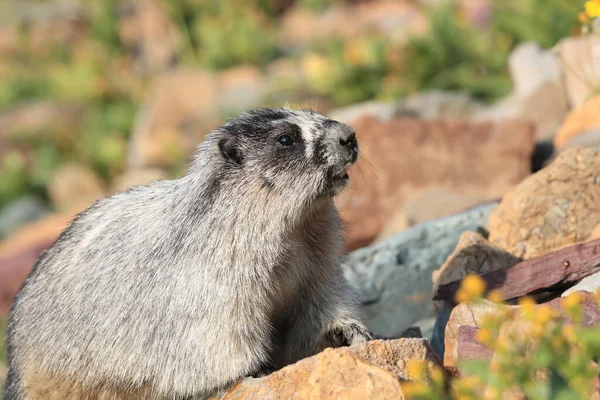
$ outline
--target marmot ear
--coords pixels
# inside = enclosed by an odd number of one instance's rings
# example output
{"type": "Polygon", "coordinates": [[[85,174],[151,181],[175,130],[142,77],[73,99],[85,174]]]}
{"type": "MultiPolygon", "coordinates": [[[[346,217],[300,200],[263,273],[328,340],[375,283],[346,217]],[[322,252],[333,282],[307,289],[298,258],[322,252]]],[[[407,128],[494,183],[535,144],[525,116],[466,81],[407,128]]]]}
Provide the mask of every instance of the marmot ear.
{"type": "Polygon", "coordinates": [[[218,145],[220,151],[222,155],[226,160],[230,160],[236,164],[241,165],[243,161],[243,156],[239,148],[236,137],[224,137],[219,140],[218,145]]]}

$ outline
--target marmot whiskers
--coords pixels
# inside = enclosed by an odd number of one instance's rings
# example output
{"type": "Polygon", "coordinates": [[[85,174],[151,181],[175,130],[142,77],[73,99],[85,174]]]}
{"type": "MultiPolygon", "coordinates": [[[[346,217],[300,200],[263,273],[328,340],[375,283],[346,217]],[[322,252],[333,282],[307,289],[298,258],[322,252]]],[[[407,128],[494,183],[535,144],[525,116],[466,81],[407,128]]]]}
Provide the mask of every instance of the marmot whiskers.
{"type": "Polygon", "coordinates": [[[180,179],[156,182],[105,198],[81,213],[40,258],[23,285],[12,306],[8,329],[8,375],[4,393],[5,399],[198,399],[248,376],[254,376],[281,367],[329,347],[357,344],[372,338],[357,316],[357,305],[341,269],[341,224],[331,198],[348,183],[347,169],[358,159],[358,147],[353,128],[308,110],[266,109],[245,112],[209,134],[198,148],[189,172],[180,179]]]}

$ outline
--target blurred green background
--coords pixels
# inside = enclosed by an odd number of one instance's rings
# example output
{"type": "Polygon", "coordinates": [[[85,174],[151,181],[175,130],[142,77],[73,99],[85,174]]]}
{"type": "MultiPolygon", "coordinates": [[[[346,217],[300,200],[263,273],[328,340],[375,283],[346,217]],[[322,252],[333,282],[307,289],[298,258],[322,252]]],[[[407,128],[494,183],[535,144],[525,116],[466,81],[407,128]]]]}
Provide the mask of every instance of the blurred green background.
{"type": "MultiPolygon", "coordinates": [[[[512,89],[506,65],[509,52],[519,43],[532,40],[547,48],[579,29],[577,17],[584,1],[566,0],[505,0],[476,2],[480,10],[468,12],[470,1],[400,1],[407,6],[407,18],[414,18],[405,28],[401,39],[366,29],[358,36],[331,33],[319,35],[319,24],[312,22],[332,9],[358,4],[368,9],[370,1],[280,0],[180,0],[152,2],[151,11],[146,12],[140,1],[95,0],[76,1],[6,0],[0,6],[0,116],[0,149],[0,208],[26,193],[48,200],[47,186],[61,163],[73,162],[90,167],[107,185],[126,169],[127,147],[136,115],[154,79],[169,70],[183,66],[219,71],[242,64],[255,66],[267,74],[271,65],[285,61],[298,65],[304,78],[276,84],[257,106],[312,102],[322,109],[373,99],[398,99],[424,89],[464,90],[489,103],[505,95],[512,89]],[[316,30],[309,38],[291,37],[299,28],[289,29],[286,23],[300,24],[305,21],[307,30],[316,30]],[[28,105],[33,116],[29,121],[7,121],[10,113],[19,110],[26,114],[28,105]],[[161,41],[131,25],[151,25],[141,29],[165,31],[161,41]]],[[[185,162],[183,154],[171,162],[172,174],[179,174],[185,162]]],[[[223,106],[220,114],[238,112],[223,106]]],[[[347,14],[345,23],[352,27],[352,14],[347,14]]]]}

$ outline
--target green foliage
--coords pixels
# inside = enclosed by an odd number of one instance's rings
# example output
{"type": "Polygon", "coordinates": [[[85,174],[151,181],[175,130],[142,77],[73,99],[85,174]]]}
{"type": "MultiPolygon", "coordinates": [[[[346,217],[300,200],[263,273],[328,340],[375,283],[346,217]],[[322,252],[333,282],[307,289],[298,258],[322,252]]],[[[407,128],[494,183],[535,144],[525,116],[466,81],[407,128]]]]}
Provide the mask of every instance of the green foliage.
{"type": "Polygon", "coordinates": [[[520,42],[534,41],[546,48],[550,48],[563,38],[574,33],[578,26],[578,14],[583,8],[585,0],[510,0],[493,0],[493,25],[497,34],[502,35],[514,46],[520,42]]]}
{"type": "Polygon", "coordinates": [[[218,7],[215,11],[204,13],[198,16],[194,23],[193,32],[196,38],[197,50],[202,64],[212,68],[224,68],[243,63],[263,65],[274,58],[276,54],[276,37],[274,33],[274,29],[265,16],[259,9],[240,4],[227,7],[218,7]]]}
{"type": "Polygon", "coordinates": [[[196,62],[209,68],[219,69],[245,63],[263,65],[274,58],[277,54],[274,18],[277,7],[276,2],[272,0],[257,0],[253,1],[233,0],[178,0],[167,5],[173,19],[178,25],[186,42],[185,50],[181,57],[190,62],[196,62]]]}
{"type": "Polygon", "coordinates": [[[470,92],[476,97],[488,100],[498,98],[507,94],[511,87],[510,79],[507,73],[506,66],[507,57],[510,50],[508,43],[496,40],[493,34],[483,35],[471,28],[463,27],[458,19],[454,4],[447,3],[432,11],[430,20],[431,24],[430,32],[425,36],[412,39],[406,50],[406,59],[404,73],[413,90],[423,89],[464,90],[470,92]]]}

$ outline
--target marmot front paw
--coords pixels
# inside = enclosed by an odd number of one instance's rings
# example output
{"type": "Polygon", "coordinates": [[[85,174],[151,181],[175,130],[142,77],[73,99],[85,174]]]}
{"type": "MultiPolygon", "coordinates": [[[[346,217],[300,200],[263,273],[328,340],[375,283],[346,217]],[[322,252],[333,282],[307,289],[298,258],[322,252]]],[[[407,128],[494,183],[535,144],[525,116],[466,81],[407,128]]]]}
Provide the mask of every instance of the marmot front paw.
{"type": "Polygon", "coordinates": [[[374,338],[368,328],[358,321],[346,322],[337,324],[328,331],[327,336],[328,341],[332,347],[338,347],[349,346],[366,342],[374,338]]]}

